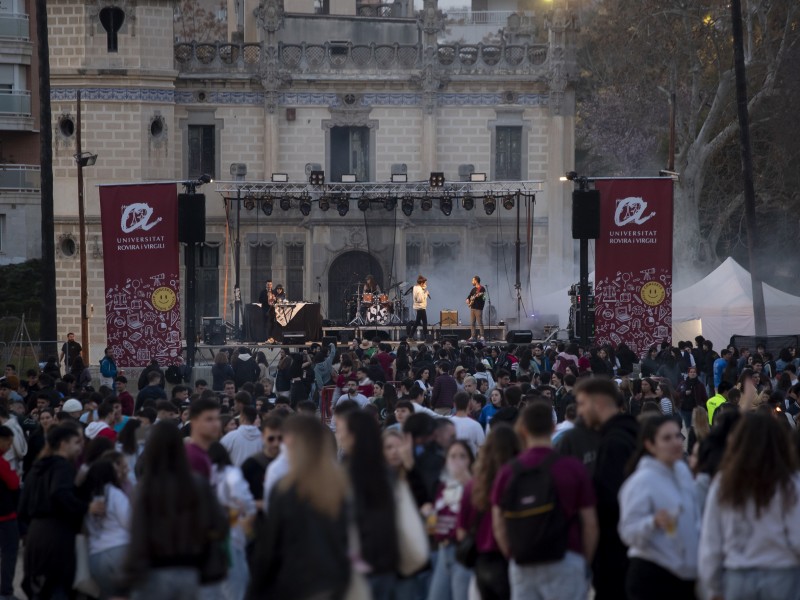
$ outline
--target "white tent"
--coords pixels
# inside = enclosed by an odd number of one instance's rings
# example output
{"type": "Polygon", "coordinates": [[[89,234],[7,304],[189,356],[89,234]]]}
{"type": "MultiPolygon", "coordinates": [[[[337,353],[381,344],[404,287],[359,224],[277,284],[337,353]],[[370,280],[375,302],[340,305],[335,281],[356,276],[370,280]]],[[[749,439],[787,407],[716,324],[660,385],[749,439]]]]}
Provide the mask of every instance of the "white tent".
{"type": "MultiPolygon", "coordinates": [[[[700,281],[689,287],[673,294],[673,342],[688,339],[685,334],[696,329],[698,319],[701,334],[712,341],[716,349],[727,346],[731,335],[755,335],[755,329],[752,304],[751,274],[733,259],[729,257],[716,269],[700,281]]],[[[800,298],[763,283],[768,335],[800,334],[800,298]]]]}
{"type": "MultiPolygon", "coordinates": [[[[567,286],[563,288],[543,295],[538,295],[534,292],[533,303],[535,314],[546,315],[557,315],[559,319],[559,328],[567,328],[569,319],[569,312],[571,304],[568,293],[571,286],[567,286]]],[[[596,272],[592,271],[589,275],[589,279],[590,287],[592,287],[596,272]]]]}

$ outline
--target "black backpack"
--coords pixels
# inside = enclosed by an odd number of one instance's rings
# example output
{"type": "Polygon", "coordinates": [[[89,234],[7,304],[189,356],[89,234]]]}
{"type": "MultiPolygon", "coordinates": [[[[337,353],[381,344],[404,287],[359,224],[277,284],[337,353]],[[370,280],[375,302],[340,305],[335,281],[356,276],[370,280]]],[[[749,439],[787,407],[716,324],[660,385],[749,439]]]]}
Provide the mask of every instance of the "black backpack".
{"type": "Polygon", "coordinates": [[[517,564],[524,565],[558,561],[564,557],[567,551],[569,522],[561,506],[551,471],[553,465],[560,457],[557,453],[553,452],[539,464],[533,467],[526,467],[516,458],[512,463],[513,475],[504,494],[500,506],[506,526],[511,555],[517,564]]]}

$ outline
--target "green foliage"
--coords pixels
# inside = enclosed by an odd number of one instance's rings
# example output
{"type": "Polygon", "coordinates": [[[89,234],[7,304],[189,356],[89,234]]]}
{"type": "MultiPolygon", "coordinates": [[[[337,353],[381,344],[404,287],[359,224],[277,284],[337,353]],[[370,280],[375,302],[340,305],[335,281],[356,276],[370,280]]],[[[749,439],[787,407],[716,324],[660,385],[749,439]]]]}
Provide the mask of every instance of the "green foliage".
{"type": "Polygon", "coordinates": [[[36,340],[39,328],[40,303],[42,294],[41,261],[37,259],[22,263],[10,265],[0,266],[0,282],[2,282],[2,293],[0,293],[0,317],[20,318],[24,313],[27,326],[32,338],[36,340]]]}

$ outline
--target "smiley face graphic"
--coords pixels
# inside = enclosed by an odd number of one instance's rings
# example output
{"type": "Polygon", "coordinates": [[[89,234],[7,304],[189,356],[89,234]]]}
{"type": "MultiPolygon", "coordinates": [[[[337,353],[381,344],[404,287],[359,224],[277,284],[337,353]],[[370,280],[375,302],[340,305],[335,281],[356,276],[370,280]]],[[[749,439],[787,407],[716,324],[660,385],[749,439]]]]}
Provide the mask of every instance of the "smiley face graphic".
{"type": "Polygon", "coordinates": [[[666,293],[663,285],[656,281],[651,281],[646,283],[645,283],[641,289],[640,294],[643,301],[650,306],[658,306],[664,301],[666,293]]]}
{"type": "Polygon", "coordinates": [[[162,312],[170,311],[176,305],[176,294],[170,287],[160,287],[153,291],[151,300],[152,300],[153,307],[162,312]]]}

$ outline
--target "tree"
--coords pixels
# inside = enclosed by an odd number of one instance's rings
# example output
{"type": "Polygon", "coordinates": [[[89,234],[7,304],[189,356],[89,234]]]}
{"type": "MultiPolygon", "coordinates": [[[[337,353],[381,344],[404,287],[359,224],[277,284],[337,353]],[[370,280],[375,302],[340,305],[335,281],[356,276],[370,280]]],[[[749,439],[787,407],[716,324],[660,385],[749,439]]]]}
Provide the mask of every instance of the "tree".
{"type": "MultiPolygon", "coordinates": [[[[679,280],[692,265],[706,270],[719,261],[720,250],[727,254],[723,241],[732,239],[731,221],[742,212],[739,153],[736,145],[738,132],[729,9],[725,2],[672,0],[602,0],[586,20],[581,38],[578,131],[581,172],[635,175],[651,175],[667,165],[669,96],[676,94],[676,138],[675,167],[681,177],[675,188],[675,226],[674,251],[679,280]]],[[[793,119],[779,100],[781,91],[798,77],[795,62],[790,61],[800,40],[797,2],[793,0],[749,0],[744,11],[746,54],[754,146],[762,143],[779,122],[784,129],[793,119]]],[[[787,199],[784,183],[764,176],[770,169],[762,154],[756,153],[757,192],[761,206],[779,196],[800,206],[796,191],[787,199]]],[[[767,154],[782,164],[795,153],[795,141],[787,140],[788,146],[767,149],[767,154]]]]}
{"type": "Polygon", "coordinates": [[[218,0],[180,0],[175,7],[175,23],[174,30],[176,42],[216,42],[225,41],[227,37],[227,21],[218,17],[217,9],[221,15],[226,12],[225,3],[218,0]]]}

